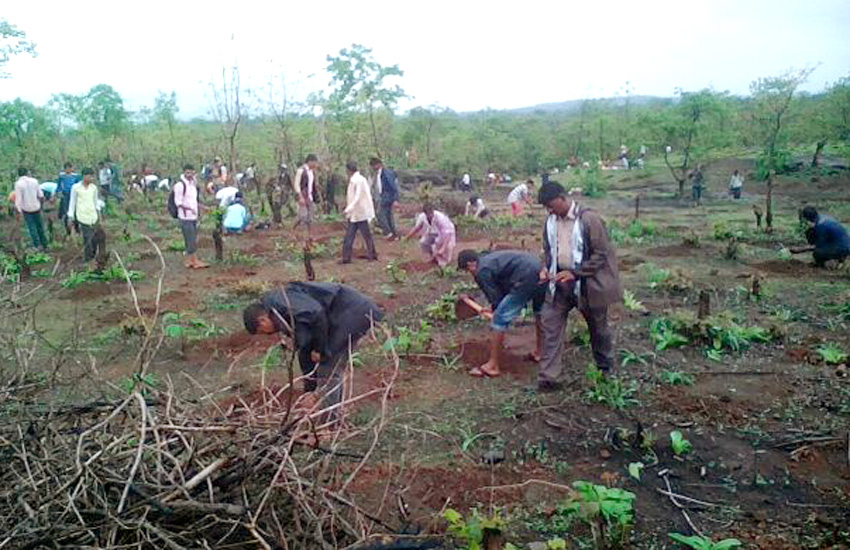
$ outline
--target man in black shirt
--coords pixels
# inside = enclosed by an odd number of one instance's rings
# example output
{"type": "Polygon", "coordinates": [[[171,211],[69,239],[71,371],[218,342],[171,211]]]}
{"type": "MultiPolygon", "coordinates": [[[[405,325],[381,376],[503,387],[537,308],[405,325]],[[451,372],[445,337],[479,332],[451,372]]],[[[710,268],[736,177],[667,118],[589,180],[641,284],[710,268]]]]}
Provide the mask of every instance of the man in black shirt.
{"type": "Polygon", "coordinates": [[[463,250],[458,257],[458,269],[467,271],[472,274],[476,282],[491,304],[491,308],[482,312],[483,316],[491,321],[490,357],[487,363],[471,370],[470,375],[481,377],[494,377],[500,375],[500,365],[499,354],[503,345],[505,332],[527,304],[532,302],[536,328],[536,347],[531,359],[539,362],[542,331],[540,316],[545,297],[545,281],[540,280],[541,264],[540,259],[531,254],[517,251],[497,251],[479,255],[473,250],[463,250]]]}
{"type": "Polygon", "coordinates": [[[271,334],[279,332],[291,338],[293,348],[297,350],[299,362],[304,378],[304,392],[314,392],[321,387],[328,398],[323,407],[339,403],[342,396],[342,374],[351,351],[356,343],[383,315],[375,302],[360,292],[341,284],[292,282],[281,289],[272,290],[264,294],[260,301],[247,307],[243,314],[245,329],[252,334],[271,334]]]}

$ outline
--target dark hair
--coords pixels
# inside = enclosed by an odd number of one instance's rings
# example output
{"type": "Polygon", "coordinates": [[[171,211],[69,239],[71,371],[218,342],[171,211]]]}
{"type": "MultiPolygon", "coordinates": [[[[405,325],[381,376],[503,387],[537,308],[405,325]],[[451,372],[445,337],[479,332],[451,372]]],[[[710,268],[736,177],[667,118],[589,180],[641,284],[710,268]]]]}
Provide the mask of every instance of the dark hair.
{"type": "Polygon", "coordinates": [[[422,210],[423,212],[434,211],[435,209],[433,204],[429,202],[425,202],[424,204],[423,202],[422,210]]]}
{"type": "Polygon", "coordinates": [[[64,165],[65,170],[66,169],[74,167],[72,166],[74,165],[70,162],[66,162],[64,165]]]}
{"type": "Polygon", "coordinates": [[[259,317],[269,314],[260,302],[255,303],[250,305],[243,310],[243,320],[246,331],[252,334],[256,334],[258,329],[258,321],[259,317]]]}
{"type": "Polygon", "coordinates": [[[306,156],[305,163],[308,163],[312,161],[318,161],[318,158],[316,154],[311,153],[306,156]]]}
{"type": "Polygon", "coordinates": [[[538,202],[544,206],[553,200],[566,195],[566,191],[562,185],[553,181],[551,181],[543,185],[542,185],[538,193],[538,202]]]}
{"type": "Polygon", "coordinates": [[[383,165],[383,163],[381,159],[377,157],[372,157],[369,162],[372,167],[379,165],[383,165]]]}
{"type": "Polygon", "coordinates": [[[807,220],[811,222],[817,222],[819,215],[815,207],[811,206],[805,206],[800,213],[800,218],[807,220]]]}
{"type": "Polygon", "coordinates": [[[474,204],[481,198],[477,195],[471,195],[469,199],[469,203],[472,204],[474,204]]]}
{"type": "Polygon", "coordinates": [[[355,172],[358,170],[356,162],[352,160],[349,160],[346,164],[346,169],[351,172],[355,172]]]}
{"type": "Polygon", "coordinates": [[[94,172],[92,168],[87,168],[89,167],[82,169],[81,174],[83,176],[90,175],[94,175],[94,172]]]}
{"type": "Polygon", "coordinates": [[[183,169],[184,171],[189,170],[195,170],[195,169],[194,165],[190,163],[187,163],[183,165],[183,169]]]}
{"type": "Polygon", "coordinates": [[[243,199],[243,195],[241,191],[239,191],[234,195],[234,199],[238,200],[242,200],[243,199]]]}
{"type": "Polygon", "coordinates": [[[473,250],[468,249],[461,251],[458,255],[458,261],[457,265],[459,270],[466,270],[469,264],[473,262],[478,262],[479,258],[479,253],[473,250]]]}
{"type": "Polygon", "coordinates": [[[28,169],[24,167],[20,167],[18,170],[18,176],[21,177],[26,176],[29,174],[29,170],[28,169]]]}
{"type": "Polygon", "coordinates": [[[531,185],[534,186],[535,184],[534,180],[530,178],[529,178],[526,183],[531,185]]]}

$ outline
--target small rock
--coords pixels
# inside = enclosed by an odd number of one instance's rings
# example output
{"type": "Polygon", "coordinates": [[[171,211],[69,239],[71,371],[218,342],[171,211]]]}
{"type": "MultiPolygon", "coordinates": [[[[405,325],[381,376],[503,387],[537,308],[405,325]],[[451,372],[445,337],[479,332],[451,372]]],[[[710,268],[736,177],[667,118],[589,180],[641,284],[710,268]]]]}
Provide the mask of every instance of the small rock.
{"type": "Polygon", "coordinates": [[[503,450],[499,449],[491,449],[482,454],[481,459],[483,463],[488,464],[497,464],[503,462],[505,459],[505,455],[503,450]]]}
{"type": "Polygon", "coordinates": [[[608,459],[611,457],[611,453],[606,449],[602,449],[599,454],[600,454],[600,457],[604,459],[608,459]]]}

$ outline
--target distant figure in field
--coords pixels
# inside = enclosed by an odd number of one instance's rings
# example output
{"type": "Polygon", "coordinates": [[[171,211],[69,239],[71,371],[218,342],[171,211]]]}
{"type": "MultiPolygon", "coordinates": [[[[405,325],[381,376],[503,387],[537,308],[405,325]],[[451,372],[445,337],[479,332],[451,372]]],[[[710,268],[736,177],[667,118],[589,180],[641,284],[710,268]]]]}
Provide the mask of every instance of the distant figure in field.
{"type": "Polygon", "coordinates": [[[624,169],[628,170],[630,168],[629,163],[628,157],[629,149],[625,144],[621,144],[620,149],[619,158],[622,164],[624,169]]]}
{"type": "Polygon", "coordinates": [[[314,191],[316,183],[315,171],[318,165],[318,157],[312,153],[307,155],[304,163],[297,170],[294,180],[292,181],[293,189],[297,198],[298,210],[298,216],[293,228],[294,230],[303,224],[306,228],[306,237],[309,242],[312,235],[311,231],[313,210],[314,206],[314,191]]]}
{"type": "Polygon", "coordinates": [[[84,262],[88,262],[94,259],[97,254],[97,250],[94,240],[94,234],[100,217],[98,213],[100,209],[98,187],[94,182],[95,178],[94,170],[85,167],[82,171],[82,181],[72,187],[69,203],[68,218],[70,222],[75,222],[82,235],[84,243],[84,262]]]}
{"type": "Polygon", "coordinates": [[[500,355],[506,332],[528,303],[531,302],[536,324],[536,347],[530,358],[536,361],[540,360],[542,340],[542,326],[540,316],[545,298],[546,285],[539,278],[542,265],[538,257],[528,253],[516,251],[497,251],[484,254],[479,254],[472,250],[462,250],[458,256],[458,269],[470,273],[492,306],[482,311],[481,316],[489,320],[491,330],[489,360],[484,364],[471,370],[469,374],[476,377],[495,377],[500,375],[501,362],[500,355]]]}
{"type": "Polygon", "coordinates": [[[523,214],[524,206],[527,204],[531,204],[532,197],[531,192],[533,191],[535,184],[532,179],[528,179],[525,183],[522,183],[512,189],[507,198],[507,202],[511,207],[512,216],[517,217],[521,216],[523,214]]]}
{"type": "Polygon", "coordinates": [[[400,193],[398,179],[396,173],[391,169],[384,167],[382,160],[376,157],[370,158],[370,166],[375,175],[375,185],[377,188],[380,196],[377,217],[378,224],[382,229],[388,240],[398,240],[399,237],[394,218],[393,210],[395,203],[399,201],[400,193]]]}
{"type": "Polygon", "coordinates": [[[488,211],[484,202],[478,195],[472,195],[469,199],[465,207],[465,216],[472,216],[476,218],[483,218],[488,215],[488,211]]]}
{"type": "Polygon", "coordinates": [[[445,213],[435,210],[431,204],[424,204],[422,213],[416,218],[416,223],[412,229],[406,236],[408,240],[421,234],[420,243],[422,255],[424,260],[444,268],[452,261],[453,251],[456,245],[456,234],[454,225],[445,213]]]}
{"type": "Polygon", "coordinates": [[[815,265],[822,268],[828,260],[836,260],[841,263],[850,255],[850,237],[846,228],[834,218],[820,214],[813,206],[805,206],[800,214],[800,219],[809,226],[805,236],[810,246],[793,249],[791,251],[796,253],[812,251],[815,265]]]}
{"type": "Polygon", "coordinates": [[[461,179],[461,191],[467,192],[471,190],[472,186],[471,177],[469,173],[464,173],[461,179]]]}
{"type": "Polygon", "coordinates": [[[735,170],[732,175],[730,179],[729,186],[730,193],[733,198],[737,200],[741,198],[742,191],[744,180],[743,176],[739,174],[739,170],[735,170]]]}
{"type": "Polygon", "coordinates": [[[377,261],[377,254],[370,226],[370,222],[375,218],[374,205],[368,180],[359,171],[355,162],[350,161],[345,165],[349,178],[346,200],[346,206],[344,213],[348,220],[348,224],[343,242],[342,259],[341,263],[348,264],[352,262],[353,246],[357,231],[361,233],[366,245],[369,261],[377,261]]]}
{"type": "Polygon", "coordinates": [[[73,164],[67,161],[64,165],[64,170],[59,175],[57,180],[58,186],[58,191],[61,195],[58,215],[58,219],[64,223],[67,232],[70,233],[70,228],[67,216],[70,203],[71,191],[72,187],[81,180],[80,176],[73,170],[73,164]]]}
{"type": "Polygon", "coordinates": [[[210,265],[196,258],[197,244],[197,227],[200,211],[200,194],[197,184],[194,166],[190,164],[185,164],[181,179],[173,185],[174,203],[177,208],[178,219],[184,239],[185,249],[184,253],[186,257],[184,263],[185,267],[193,269],[205,268],[210,265]]]}
{"type": "Polygon", "coordinates": [[[265,293],[259,302],[249,306],[243,311],[243,319],[246,330],[251,334],[270,334],[279,333],[284,336],[282,346],[297,352],[305,393],[310,395],[307,407],[311,408],[320,402],[323,408],[340,403],[343,397],[343,375],[349,361],[350,355],[357,343],[384,315],[372,299],[350,287],[334,283],[316,283],[292,282],[281,288],[265,293]]]}
{"type": "Polygon", "coordinates": [[[704,176],[702,172],[702,165],[698,163],[696,167],[690,174],[692,193],[692,198],[694,206],[697,206],[701,204],[701,197],[704,187],[704,176]]]}
{"type": "Polygon", "coordinates": [[[244,205],[242,204],[243,196],[241,192],[237,192],[233,198],[232,202],[227,207],[222,224],[225,230],[229,234],[236,234],[248,231],[251,220],[251,216],[244,205]]]}
{"type": "Polygon", "coordinates": [[[23,216],[26,225],[34,247],[46,251],[48,244],[45,235],[41,212],[44,193],[35,178],[31,177],[28,168],[19,168],[18,172],[19,178],[14,184],[15,206],[19,215],[23,216]]]}

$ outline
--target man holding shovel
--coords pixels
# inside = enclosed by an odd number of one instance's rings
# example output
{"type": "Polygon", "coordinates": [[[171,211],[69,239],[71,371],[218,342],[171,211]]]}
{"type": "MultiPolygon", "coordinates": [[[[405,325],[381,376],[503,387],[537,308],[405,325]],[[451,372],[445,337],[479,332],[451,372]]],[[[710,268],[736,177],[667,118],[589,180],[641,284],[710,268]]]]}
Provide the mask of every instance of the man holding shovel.
{"type": "Polygon", "coordinates": [[[477,377],[496,377],[500,375],[500,353],[504,343],[505,334],[514,320],[528,303],[532,302],[535,317],[536,335],[536,348],[530,357],[535,361],[539,361],[542,331],[540,315],[545,295],[545,286],[540,279],[541,264],[538,258],[530,254],[517,251],[497,251],[484,254],[479,254],[472,250],[463,250],[458,257],[458,269],[467,271],[474,277],[476,282],[491,304],[491,308],[482,308],[466,296],[461,299],[491,322],[490,352],[488,362],[471,370],[470,375],[477,377]]]}

